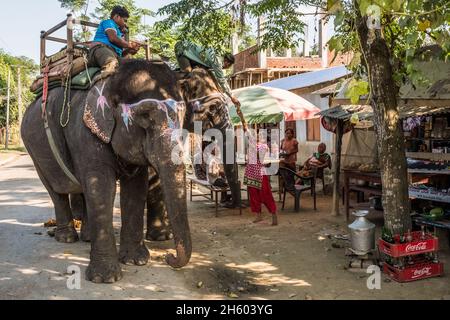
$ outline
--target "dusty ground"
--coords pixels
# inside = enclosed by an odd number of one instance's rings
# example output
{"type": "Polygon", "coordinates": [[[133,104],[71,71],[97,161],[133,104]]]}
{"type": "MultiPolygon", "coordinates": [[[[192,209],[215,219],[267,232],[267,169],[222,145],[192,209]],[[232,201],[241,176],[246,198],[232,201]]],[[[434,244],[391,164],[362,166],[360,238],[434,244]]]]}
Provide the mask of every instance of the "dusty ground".
{"type": "MultiPolygon", "coordinates": [[[[306,195],[302,200],[300,213],[290,212],[293,207],[291,198],[286,211],[280,213],[279,226],[275,227],[270,226],[270,216],[265,214],[265,221],[258,224],[251,223],[253,218],[247,209],[240,217],[238,211],[222,210],[219,217],[215,219],[212,205],[198,199],[189,205],[190,224],[193,240],[193,254],[190,265],[177,271],[167,266],[162,258],[167,251],[173,247],[173,241],[146,243],[151,250],[152,261],[145,267],[123,266],[124,278],[114,285],[96,285],[85,281],[82,277],[80,290],[69,290],[66,286],[68,265],[78,265],[84,271],[88,263],[89,243],[61,244],[48,236],[42,223],[53,217],[53,209],[49,197],[38,178],[28,156],[22,156],[17,160],[0,167],[0,299],[266,299],[450,299],[450,281],[448,276],[404,284],[388,281],[382,275],[381,290],[370,290],[365,286],[368,274],[351,272],[345,269],[349,261],[343,248],[335,248],[326,234],[346,234],[346,225],[344,217],[332,218],[329,213],[331,198],[323,196],[319,191],[318,211],[313,211],[310,196],[306,195]]],[[[450,264],[450,252],[446,241],[442,241],[441,259],[447,268],[450,264]]],[[[117,209],[115,215],[115,226],[118,233],[121,218],[117,209]]],[[[379,225],[383,222],[377,217],[372,217],[379,225]]]]}

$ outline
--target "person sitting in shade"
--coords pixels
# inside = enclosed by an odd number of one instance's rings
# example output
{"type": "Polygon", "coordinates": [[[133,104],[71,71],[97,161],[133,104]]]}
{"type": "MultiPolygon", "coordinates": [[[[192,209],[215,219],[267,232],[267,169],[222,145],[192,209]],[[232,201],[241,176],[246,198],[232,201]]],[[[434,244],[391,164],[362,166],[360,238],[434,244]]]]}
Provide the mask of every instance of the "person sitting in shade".
{"type": "Polygon", "coordinates": [[[326,151],[326,144],[321,142],[318,146],[318,150],[310,157],[305,161],[304,166],[306,169],[319,168],[327,168],[327,167],[331,169],[332,164],[331,163],[331,157],[328,153],[324,152],[326,151]]]}

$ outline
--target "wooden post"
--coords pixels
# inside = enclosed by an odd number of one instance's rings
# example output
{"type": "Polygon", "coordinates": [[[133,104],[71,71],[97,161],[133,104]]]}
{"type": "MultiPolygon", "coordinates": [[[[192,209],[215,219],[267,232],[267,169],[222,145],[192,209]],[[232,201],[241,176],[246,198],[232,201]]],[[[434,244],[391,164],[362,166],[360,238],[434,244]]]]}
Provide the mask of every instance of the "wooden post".
{"type": "Polygon", "coordinates": [[[21,136],[21,132],[20,128],[21,128],[23,110],[22,101],[22,97],[21,78],[21,69],[22,68],[18,67],[17,72],[18,81],[17,88],[18,109],[19,132],[19,145],[22,146],[23,146],[23,144],[21,136]]]}
{"type": "Polygon", "coordinates": [[[336,216],[340,215],[339,206],[340,197],[339,199],[340,189],[339,191],[340,174],[341,152],[342,147],[343,125],[343,120],[337,120],[338,122],[336,130],[335,143],[335,154],[333,168],[334,166],[333,191],[333,199],[332,216],[336,216]]]}
{"type": "Polygon", "coordinates": [[[10,98],[11,78],[11,71],[9,67],[8,68],[7,88],[7,101],[6,118],[6,122],[5,141],[5,149],[8,150],[9,136],[9,125],[10,105],[10,98]]]}
{"type": "Polygon", "coordinates": [[[151,57],[150,42],[147,38],[146,43],[146,48],[145,46],[146,52],[146,59],[149,60],[150,60],[151,57]]]}
{"type": "Polygon", "coordinates": [[[46,44],[45,31],[41,31],[40,50],[40,64],[41,68],[43,68],[45,59],[46,49],[46,44]]]}
{"type": "Polygon", "coordinates": [[[72,14],[67,14],[67,46],[68,62],[70,66],[71,62],[72,64],[74,51],[73,32],[73,28],[74,26],[73,21],[72,14]]]}

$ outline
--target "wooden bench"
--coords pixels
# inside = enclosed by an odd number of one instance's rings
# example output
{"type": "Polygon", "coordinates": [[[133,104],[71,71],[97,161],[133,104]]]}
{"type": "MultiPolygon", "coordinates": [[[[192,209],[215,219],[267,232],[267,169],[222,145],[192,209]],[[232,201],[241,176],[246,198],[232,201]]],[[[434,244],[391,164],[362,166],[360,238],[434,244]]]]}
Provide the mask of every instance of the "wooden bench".
{"type": "MultiPolygon", "coordinates": [[[[215,216],[218,217],[218,210],[219,204],[218,200],[219,196],[219,193],[231,191],[230,187],[223,188],[214,186],[209,183],[209,182],[205,180],[201,180],[197,178],[193,175],[187,175],[186,179],[187,178],[190,182],[190,200],[192,203],[194,197],[203,197],[215,203],[215,216]],[[193,194],[193,187],[194,183],[209,190],[211,192],[207,193],[193,194]]],[[[240,215],[242,215],[242,207],[239,208],[240,215]]],[[[240,180],[239,185],[241,186],[240,180]]]]}

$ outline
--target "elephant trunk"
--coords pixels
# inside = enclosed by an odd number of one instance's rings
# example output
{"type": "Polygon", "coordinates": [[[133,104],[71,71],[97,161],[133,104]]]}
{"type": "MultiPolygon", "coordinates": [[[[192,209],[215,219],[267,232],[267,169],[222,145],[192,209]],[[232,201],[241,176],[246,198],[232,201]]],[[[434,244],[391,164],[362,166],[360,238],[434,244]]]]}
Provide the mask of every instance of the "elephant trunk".
{"type": "Polygon", "coordinates": [[[175,180],[178,187],[174,190],[177,195],[165,193],[165,197],[167,206],[167,210],[174,238],[176,251],[176,255],[170,254],[166,255],[166,261],[172,268],[180,268],[186,265],[190,260],[192,249],[191,235],[190,232],[187,214],[186,191],[185,185],[186,181],[184,166],[182,166],[176,169],[176,175],[175,180]]]}

